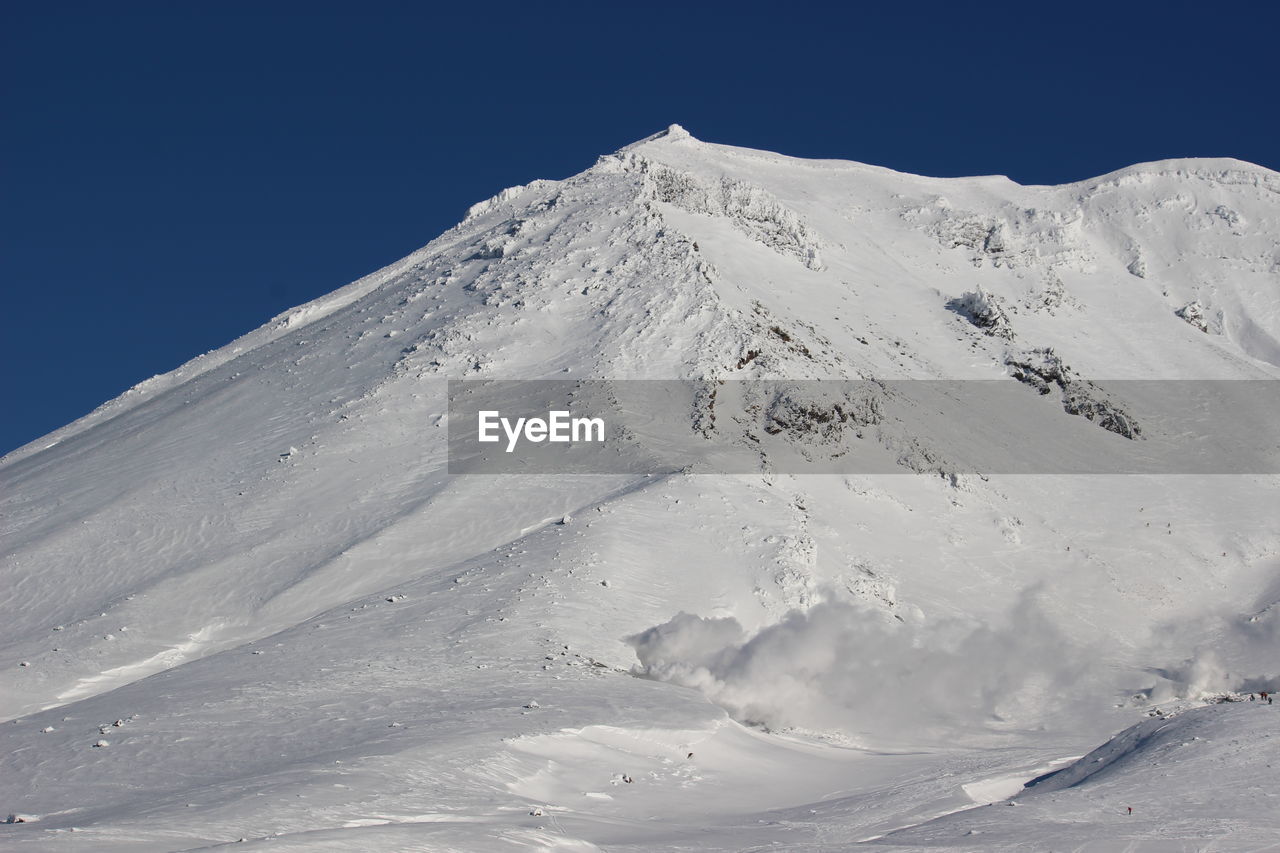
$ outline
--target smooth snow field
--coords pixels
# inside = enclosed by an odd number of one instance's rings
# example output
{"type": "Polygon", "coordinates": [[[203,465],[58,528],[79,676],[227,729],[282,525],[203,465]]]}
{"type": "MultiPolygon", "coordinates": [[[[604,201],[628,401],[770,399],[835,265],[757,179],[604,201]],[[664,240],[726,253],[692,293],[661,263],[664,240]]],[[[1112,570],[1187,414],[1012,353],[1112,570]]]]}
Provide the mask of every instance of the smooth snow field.
{"type": "MultiPolygon", "coordinates": [[[[1263,405],[1238,419],[1271,466],[1236,474],[990,473],[964,471],[926,437],[867,418],[856,434],[832,435],[828,400],[774,433],[809,458],[847,441],[879,449],[901,473],[668,472],[474,475],[449,473],[448,379],[877,380],[1021,380],[1064,430],[1118,459],[1148,440],[1102,427],[1108,411],[1132,415],[1151,437],[1164,428],[1123,398],[1080,410],[1094,380],[1280,380],[1280,174],[1234,159],[1157,161],[1063,187],[1021,186],[1001,176],[938,180],[850,162],[808,160],[700,142],[675,125],[569,178],[504,190],[418,252],[161,376],[0,461],[0,821],[0,849],[20,851],[563,851],[775,850],[1280,851],[1280,706],[1261,697],[1280,685],[1280,430],[1263,405]]],[[[696,394],[689,411],[657,413],[741,446],[768,424],[720,416],[696,394]]]]}

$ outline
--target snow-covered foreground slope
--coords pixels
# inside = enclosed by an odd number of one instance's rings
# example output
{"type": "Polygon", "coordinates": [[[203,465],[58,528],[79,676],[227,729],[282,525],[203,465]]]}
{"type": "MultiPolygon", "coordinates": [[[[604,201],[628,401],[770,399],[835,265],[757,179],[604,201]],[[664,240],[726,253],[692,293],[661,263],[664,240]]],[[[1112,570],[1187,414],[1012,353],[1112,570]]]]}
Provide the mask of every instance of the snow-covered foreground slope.
{"type": "MultiPolygon", "coordinates": [[[[1197,845],[1220,829],[1187,761],[1146,773],[1139,748],[1110,775],[1020,798],[1025,807],[955,811],[999,798],[1142,719],[1151,704],[1220,690],[1280,688],[1280,538],[1276,476],[968,476],[938,466],[896,476],[706,475],[449,476],[445,380],[465,378],[1004,378],[1052,354],[1079,379],[1274,379],[1280,376],[1280,175],[1232,160],[1151,163],[1067,187],[1021,187],[1003,178],[929,179],[851,163],[807,161],[699,142],[676,128],[605,158],[577,177],[504,191],[418,253],[134,390],[0,463],[6,597],[0,604],[0,808],[27,820],[0,828],[0,845],[22,849],[181,850],[238,841],[268,849],[835,849],[855,843],[983,847],[975,820],[992,844],[1107,839],[1122,782],[1140,837],[1197,845]]],[[[1187,713],[1204,740],[1256,742],[1257,749],[1187,752],[1238,774],[1240,850],[1277,842],[1268,782],[1249,771],[1273,749],[1257,706],[1187,713]]]]}
{"type": "Polygon", "coordinates": [[[1133,726],[1069,766],[1035,782],[1005,802],[958,812],[875,839],[876,846],[922,849],[986,848],[995,850],[1068,849],[1081,851],[1264,850],[1280,846],[1280,797],[1271,781],[1280,762],[1280,708],[1249,701],[1205,707],[1168,718],[1155,717],[1133,726]]]}

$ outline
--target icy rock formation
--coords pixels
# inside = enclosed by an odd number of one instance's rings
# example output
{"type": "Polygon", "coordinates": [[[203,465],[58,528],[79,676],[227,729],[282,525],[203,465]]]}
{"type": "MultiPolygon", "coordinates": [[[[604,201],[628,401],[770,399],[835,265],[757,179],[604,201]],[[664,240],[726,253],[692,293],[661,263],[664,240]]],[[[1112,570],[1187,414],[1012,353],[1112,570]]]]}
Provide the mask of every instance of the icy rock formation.
{"type": "Polygon", "coordinates": [[[1202,332],[1209,333],[1209,324],[1207,315],[1203,305],[1199,301],[1195,300],[1176,310],[1174,314],[1202,332]]]}
{"type": "Polygon", "coordinates": [[[820,251],[822,243],[798,214],[761,187],[725,176],[716,181],[709,181],[633,154],[624,159],[625,167],[639,171],[643,177],[646,194],[658,201],[670,204],[690,212],[725,217],[742,233],[777,252],[794,257],[810,270],[819,271],[823,269],[820,251]]]}
{"type": "Polygon", "coordinates": [[[1135,439],[1141,436],[1141,427],[1125,410],[1108,398],[1107,394],[1093,382],[1074,378],[1071,370],[1051,348],[1038,348],[1006,355],[1005,362],[1015,379],[1033,388],[1041,395],[1047,395],[1056,388],[1060,393],[1064,411],[1069,414],[1081,416],[1104,429],[1130,439],[1135,439]]]}
{"type": "Polygon", "coordinates": [[[966,318],[975,326],[981,329],[988,335],[1008,340],[1014,339],[1014,332],[1008,316],[998,298],[980,288],[975,291],[967,292],[947,303],[948,308],[966,318]]]}

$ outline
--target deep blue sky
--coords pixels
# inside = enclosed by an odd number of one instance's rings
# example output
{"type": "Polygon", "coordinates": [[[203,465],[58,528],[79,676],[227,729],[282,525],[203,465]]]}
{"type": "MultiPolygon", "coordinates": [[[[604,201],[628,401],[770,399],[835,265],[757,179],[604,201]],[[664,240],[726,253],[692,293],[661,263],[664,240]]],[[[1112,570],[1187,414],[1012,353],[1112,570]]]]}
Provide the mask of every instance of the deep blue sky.
{"type": "Polygon", "coordinates": [[[80,416],[133,384],[231,340],[284,309],[330,291],[415,249],[460,219],[466,207],[508,185],[574,174],[603,154],[678,121],[699,138],[805,156],[848,158],[931,175],[1004,173],[1023,183],[1053,183],[1093,176],[1134,162],[1177,156],[1232,156],[1280,169],[1276,4],[1090,3],[477,3],[93,2],[10,2],[0,11],[0,77],[3,129],[0,279],[5,411],[0,419],[0,453],[80,416]]]}

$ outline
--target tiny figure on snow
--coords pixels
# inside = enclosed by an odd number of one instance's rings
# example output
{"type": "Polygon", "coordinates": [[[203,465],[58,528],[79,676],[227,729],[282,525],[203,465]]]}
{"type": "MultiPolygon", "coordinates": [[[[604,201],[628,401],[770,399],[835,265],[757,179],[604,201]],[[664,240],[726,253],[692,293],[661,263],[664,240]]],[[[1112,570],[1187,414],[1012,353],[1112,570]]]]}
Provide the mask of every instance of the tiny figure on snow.
{"type": "Polygon", "coordinates": [[[1127,815],[1131,815],[1133,811],[1132,807],[1127,807],[1127,815]]]}

